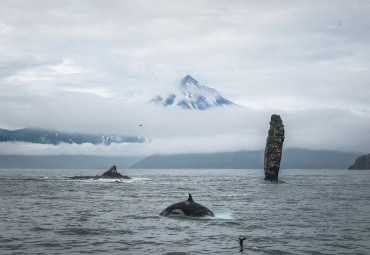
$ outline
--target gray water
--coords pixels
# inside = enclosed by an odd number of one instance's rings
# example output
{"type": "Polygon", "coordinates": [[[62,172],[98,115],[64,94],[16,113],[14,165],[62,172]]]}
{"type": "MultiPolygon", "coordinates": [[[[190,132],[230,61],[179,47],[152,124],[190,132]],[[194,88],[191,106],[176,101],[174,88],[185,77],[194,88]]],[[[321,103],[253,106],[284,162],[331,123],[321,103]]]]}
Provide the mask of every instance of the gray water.
{"type": "Polygon", "coordinates": [[[0,171],[0,254],[169,254],[345,254],[370,254],[370,171],[324,170],[281,170],[280,181],[276,183],[263,181],[263,170],[135,170],[119,171],[134,178],[117,184],[114,180],[69,180],[69,176],[84,174],[102,174],[105,169],[99,171],[77,170],[4,170],[0,171]],[[186,200],[190,192],[195,201],[211,209],[217,216],[213,219],[170,218],[158,216],[162,210],[173,203],[186,200]],[[245,236],[244,250],[240,251],[238,241],[239,236],[245,236]]]}

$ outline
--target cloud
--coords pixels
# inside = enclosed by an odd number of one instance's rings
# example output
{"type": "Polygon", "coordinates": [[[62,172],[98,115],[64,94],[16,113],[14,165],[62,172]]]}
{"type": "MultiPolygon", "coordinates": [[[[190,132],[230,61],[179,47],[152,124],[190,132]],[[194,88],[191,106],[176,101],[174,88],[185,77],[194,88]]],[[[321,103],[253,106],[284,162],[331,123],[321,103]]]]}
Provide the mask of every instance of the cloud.
{"type": "Polygon", "coordinates": [[[234,134],[230,134],[228,135],[224,135],[204,137],[198,137],[154,138],[151,142],[138,144],[136,143],[124,143],[118,144],[114,143],[108,146],[103,145],[83,144],[68,144],[64,143],[57,145],[39,144],[25,143],[21,142],[15,143],[12,142],[0,143],[0,148],[1,154],[14,155],[14,154],[31,155],[89,155],[112,156],[146,156],[156,154],[170,154],[193,153],[212,153],[218,151],[230,151],[241,150],[245,148],[242,137],[234,134]],[[236,146],[235,141],[239,141],[236,146]]]}
{"type": "MultiPolygon", "coordinates": [[[[18,128],[31,126],[52,128],[64,131],[104,132],[126,135],[140,135],[152,137],[153,143],[141,145],[126,145],[116,149],[122,153],[200,151],[263,148],[269,118],[272,113],[280,113],[287,124],[287,146],[357,150],[370,150],[365,142],[370,121],[369,86],[370,73],[369,50],[370,3],[342,1],[329,2],[215,1],[111,1],[102,3],[98,1],[75,1],[63,3],[37,0],[33,1],[2,1],[0,13],[0,127],[18,128]],[[201,83],[216,89],[226,98],[246,108],[205,112],[189,112],[177,109],[158,108],[147,103],[153,97],[171,92],[185,74],[190,74],[201,83]],[[169,144],[162,151],[160,144],[169,144]]],[[[61,145],[48,150],[64,152],[70,149],[112,153],[108,148],[61,145]]]]}
{"type": "Polygon", "coordinates": [[[90,72],[90,71],[76,65],[72,59],[63,59],[61,63],[55,65],[51,65],[39,66],[27,69],[5,79],[5,82],[16,84],[29,82],[36,81],[56,81],[62,76],[77,74],[85,74],[90,72]]]}
{"type": "MultiPolygon", "coordinates": [[[[102,104],[99,109],[92,109],[88,106],[79,107],[79,111],[69,110],[69,115],[65,117],[54,114],[52,110],[45,111],[43,127],[55,128],[57,127],[63,131],[76,132],[86,132],[98,134],[133,135],[148,136],[151,142],[143,143],[134,143],[112,144],[110,146],[86,144],[79,145],[73,144],[47,145],[20,143],[0,143],[0,153],[5,154],[35,154],[39,155],[78,154],[101,155],[136,155],[145,156],[153,154],[204,153],[246,150],[263,150],[265,145],[271,114],[276,113],[281,115],[285,126],[286,134],[284,148],[301,148],[364,152],[370,150],[368,142],[370,123],[366,120],[369,118],[370,112],[354,113],[347,111],[332,109],[286,111],[278,112],[272,111],[250,110],[239,107],[224,108],[201,112],[197,111],[188,111],[178,108],[170,109],[152,105],[148,111],[149,104],[135,110],[135,115],[130,114],[137,105],[127,104],[120,108],[110,108],[112,104],[104,109],[102,104]]],[[[30,115],[28,122],[42,114],[38,113],[34,116],[30,115]]],[[[34,123],[40,123],[41,119],[37,119],[34,123]]],[[[104,102],[108,99],[100,98],[104,102]]]]}

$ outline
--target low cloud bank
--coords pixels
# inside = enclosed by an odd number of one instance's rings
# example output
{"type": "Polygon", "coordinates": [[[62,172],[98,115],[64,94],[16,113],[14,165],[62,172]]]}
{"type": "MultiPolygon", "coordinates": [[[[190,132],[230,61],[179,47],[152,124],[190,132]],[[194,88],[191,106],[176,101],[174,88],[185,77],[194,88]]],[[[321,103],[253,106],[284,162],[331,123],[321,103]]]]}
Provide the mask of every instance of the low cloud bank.
{"type": "MultiPolygon", "coordinates": [[[[118,117],[118,112],[113,111],[111,115],[104,115],[86,123],[82,121],[73,123],[74,127],[78,127],[78,131],[89,130],[88,125],[94,126],[94,132],[101,132],[125,135],[142,135],[151,138],[150,142],[144,143],[114,143],[108,146],[102,145],[95,145],[86,143],[81,145],[64,143],[57,145],[37,144],[18,142],[0,143],[0,154],[47,155],[58,155],[62,154],[73,155],[130,156],[145,156],[156,154],[205,153],[238,151],[243,150],[259,150],[264,149],[271,114],[275,112],[251,110],[235,107],[217,109],[204,112],[194,111],[187,111],[180,109],[166,109],[162,107],[153,107],[148,111],[137,111],[134,116],[127,115],[122,118],[118,117]]],[[[284,148],[304,148],[318,150],[329,150],[363,152],[370,151],[369,139],[370,124],[367,120],[368,116],[343,110],[323,109],[279,113],[282,117],[285,126],[286,134],[284,148]]]]}

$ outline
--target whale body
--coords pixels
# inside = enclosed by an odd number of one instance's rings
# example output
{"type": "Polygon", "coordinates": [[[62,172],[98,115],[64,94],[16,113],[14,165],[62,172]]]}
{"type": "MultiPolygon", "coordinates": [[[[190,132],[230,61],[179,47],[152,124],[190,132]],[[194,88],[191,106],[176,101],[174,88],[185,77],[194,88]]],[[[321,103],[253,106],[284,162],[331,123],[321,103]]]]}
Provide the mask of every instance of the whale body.
{"type": "Polygon", "coordinates": [[[176,216],[197,217],[215,217],[214,213],[206,207],[197,203],[193,201],[191,194],[189,194],[189,196],[187,200],[182,202],[176,203],[170,206],[163,210],[160,214],[162,216],[176,216]]]}

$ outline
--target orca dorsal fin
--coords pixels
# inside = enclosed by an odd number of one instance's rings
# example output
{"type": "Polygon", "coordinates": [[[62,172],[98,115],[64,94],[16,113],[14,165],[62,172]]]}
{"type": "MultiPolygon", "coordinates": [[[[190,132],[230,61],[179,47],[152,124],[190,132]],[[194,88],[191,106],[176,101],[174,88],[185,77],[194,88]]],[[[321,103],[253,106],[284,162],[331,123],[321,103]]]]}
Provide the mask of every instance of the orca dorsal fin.
{"type": "Polygon", "coordinates": [[[194,202],[190,193],[189,192],[189,196],[187,201],[192,202],[194,202]]]}

